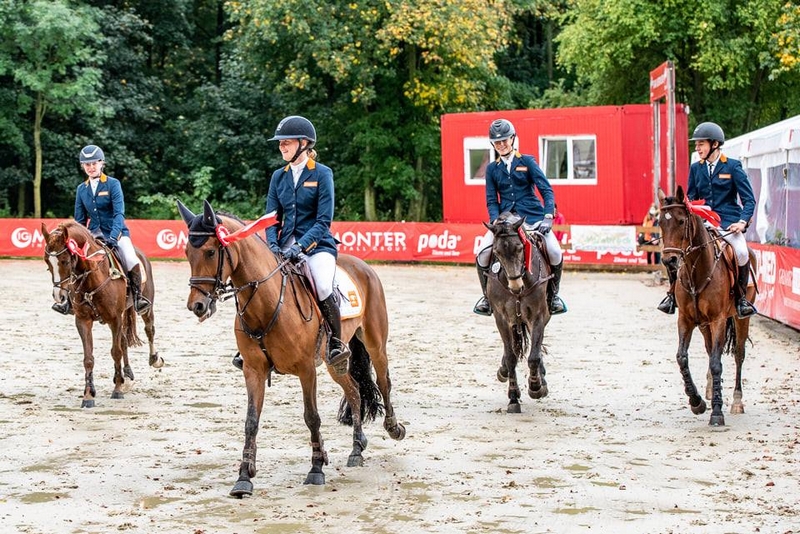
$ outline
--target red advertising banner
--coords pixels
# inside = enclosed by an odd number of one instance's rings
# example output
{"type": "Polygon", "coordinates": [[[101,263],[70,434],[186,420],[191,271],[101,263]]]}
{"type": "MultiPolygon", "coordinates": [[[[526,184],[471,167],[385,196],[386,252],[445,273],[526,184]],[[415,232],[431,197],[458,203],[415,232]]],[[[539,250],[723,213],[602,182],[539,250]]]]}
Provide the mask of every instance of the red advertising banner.
{"type": "Polygon", "coordinates": [[[667,61],[658,66],[658,67],[650,72],[650,102],[653,102],[662,98],[666,98],[670,84],[669,70],[671,65],[669,61],[667,61]]]}
{"type": "Polygon", "coordinates": [[[749,243],[750,247],[756,252],[759,267],[758,284],[759,293],[755,303],[759,313],[791,326],[800,330],[800,249],[749,243]]]}
{"type": "MultiPolygon", "coordinates": [[[[339,251],[368,260],[414,262],[420,261],[449,263],[472,264],[487,228],[479,224],[379,222],[334,222],[331,229],[340,242],[339,251]]],[[[796,328],[800,328],[800,250],[796,249],[749,243],[759,257],[759,294],[756,303],[760,313],[796,328]]],[[[133,243],[151,258],[183,259],[188,237],[186,225],[181,220],[127,220],[133,243]]],[[[0,219],[0,257],[42,257],[44,245],[41,226],[44,222],[49,230],[53,230],[63,219],[0,219]]],[[[647,264],[645,252],[626,251],[621,241],[618,249],[578,250],[564,250],[564,261],[568,264],[611,266],[635,266],[647,264]]],[[[583,235],[595,235],[595,240],[603,240],[603,227],[572,227],[576,237],[580,228],[583,235]]]]}

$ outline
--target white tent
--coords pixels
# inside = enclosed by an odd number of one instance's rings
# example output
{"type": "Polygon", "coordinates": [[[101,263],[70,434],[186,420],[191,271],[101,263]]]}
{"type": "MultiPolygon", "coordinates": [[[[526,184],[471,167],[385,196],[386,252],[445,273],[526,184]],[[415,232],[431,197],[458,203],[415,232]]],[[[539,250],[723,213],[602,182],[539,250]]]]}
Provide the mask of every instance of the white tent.
{"type": "Polygon", "coordinates": [[[800,247],[800,115],[726,141],[722,150],[727,156],[741,160],[744,168],[751,180],[757,201],[757,207],[754,221],[747,233],[748,240],[759,242],[800,247]]]}

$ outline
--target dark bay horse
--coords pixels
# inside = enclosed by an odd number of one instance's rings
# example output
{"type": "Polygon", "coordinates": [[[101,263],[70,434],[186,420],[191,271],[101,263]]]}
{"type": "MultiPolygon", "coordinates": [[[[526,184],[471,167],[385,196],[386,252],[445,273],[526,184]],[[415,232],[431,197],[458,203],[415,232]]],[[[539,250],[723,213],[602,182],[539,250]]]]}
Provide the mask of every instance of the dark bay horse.
{"type": "MultiPolygon", "coordinates": [[[[544,331],[550,319],[549,307],[547,301],[547,282],[551,276],[549,264],[536,243],[531,242],[523,227],[524,219],[507,212],[500,215],[493,224],[484,224],[493,232],[492,261],[486,292],[504,347],[503,358],[496,377],[502,382],[508,381],[508,413],[520,413],[520,392],[517,381],[516,369],[517,361],[524,358],[526,351],[529,370],[528,393],[531,398],[538,399],[543,398],[549,394],[545,377],[546,370],[542,359],[544,331]]],[[[530,239],[541,240],[541,236],[533,231],[530,239]]]]}
{"type": "MultiPolygon", "coordinates": [[[[107,324],[112,332],[111,354],[115,365],[113,399],[123,399],[122,389],[126,377],[133,382],[134,376],[128,360],[128,347],[142,345],[136,330],[136,316],[131,297],[127,293],[127,281],[121,270],[112,263],[110,251],[95,240],[87,229],[74,221],[66,221],[50,233],[43,222],[42,231],[45,241],[44,259],[51,274],[54,299],[59,302],[66,298],[70,299],[75,317],[75,323],[83,345],[85,380],[84,394],[81,407],[94,408],[96,392],[93,380],[94,362],[92,328],[95,321],[107,324]]],[[[152,307],[143,316],[149,347],[149,365],[160,369],[165,363],[155,350],[154,342],[155,328],[152,307]]],[[[154,295],[154,286],[150,262],[138,248],[137,253],[147,280],[142,283],[142,292],[152,303],[154,295]]]]}
{"type": "MultiPolygon", "coordinates": [[[[736,261],[731,247],[707,229],[701,217],[690,211],[683,189],[679,186],[674,197],[668,197],[659,190],[660,214],[659,221],[663,242],[662,263],[678,267],[675,294],[678,310],[678,345],[677,360],[692,412],[699,415],[706,411],[706,403],[699,394],[690,374],[688,352],[694,328],[698,327],[703,335],[709,359],[707,377],[706,398],[711,400],[712,408],[709,425],[724,426],[722,391],[722,354],[733,352],[736,365],[736,374],[731,414],[745,413],[742,398],[742,367],[745,357],[745,346],[749,332],[749,318],[738,319],[736,315],[734,292],[735,279],[732,268],[736,261]]],[[[754,302],[756,288],[752,284],[747,291],[749,301],[754,302]]],[[[751,250],[750,255],[754,281],[756,260],[751,250]]]]}
{"type": "MultiPolygon", "coordinates": [[[[187,306],[201,321],[214,314],[217,300],[234,297],[237,314],[234,325],[237,347],[243,358],[243,371],[247,392],[247,413],[245,423],[245,441],[238,479],[229,494],[238,497],[253,494],[252,478],[256,476],[256,440],[266,387],[272,371],[297,376],[301,383],[305,422],[311,433],[311,469],[304,483],[319,485],[326,483],[322,466],[329,463],[320,432],[320,419],[317,407],[317,363],[325,349],[328,334],[313,295],[306,289],[293,264],[276,257],[258,233],[231,242],[224,237],[243,229],[243,223],[231,216],[216,213],[206,200],[203,213],[196,215],[178,201],[179,210],[190,231],[185,253],[191,267],[190,290],[187,306]]],[[[387,350],[388,318],[382,285],[374,270],[353,256],[338,255],[338,269],[350,275],[359,292],[348,297],[362,301],[363,313],[355,318],[342,318],[342,339],[348,342],[352,352],[348,374],[339,375],[329,367],[328,372],[344,391],[339,421],[353,426],[353,447],[347,466],[363,465],[362,451],[367,448],[367,439],[362,430],[362,423],[375,418],[382,409],[385,416],[383,425],[391,439],[402,440],[406,429],[397,421],[391,401],[387,350]],[[372,381],[371,368],[375,370],[377,385],[372,381]]]]}

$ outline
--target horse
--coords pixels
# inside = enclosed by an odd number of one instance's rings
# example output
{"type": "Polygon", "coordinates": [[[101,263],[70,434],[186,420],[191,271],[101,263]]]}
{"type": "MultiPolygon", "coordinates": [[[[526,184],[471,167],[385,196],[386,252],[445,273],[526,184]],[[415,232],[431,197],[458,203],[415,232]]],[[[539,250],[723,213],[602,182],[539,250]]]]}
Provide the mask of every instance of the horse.
{"type": "MultiPolygon", "coordinates": [[[[742,398],[742,367],[745,357],[745,345],[749,335],[749,318],[737,318],[734,294],[735,276],[733,272],[735,261],[732,248],[706,228],[702,218],[691,211],[682,187],[678,186],[675,196],[667,196],[659,189],[660,214],[659,219],[663,241],[662,264],[678,268],[675,294],[678,311],[678,341],[677,362],[683,379],[691,410],[696,415],[704,413],[707,407],[704,399],[699,394],[690,374],[688,352],[694,328],[698,327],[703,335],[709,359],[705,397],[711,401],[712,408],[709,426],[724,426],[722,390],[722,354],[733,352],[736,366],[736,376],[731,414],[745,413],[742,398]]],[[[749,285],[746,296],[751,302],[755,299],[756,286],[749,285]]],[[[754,280],[756,262],[754,254],[750,252],[754,280]]]]}
{"type": "Polygon", "coordinates": [[[547,397],[548,387],[545,378],[546,372],[542,355],[545,350],[543,346],[544,331],[551,318],[547,298],[547,281],[552,277],[549,264],[540,248],[541,235],[536,232],[528,234],[523,227],[524,219],[506,211],[491,224],[483,223],[494,235],[492,250],[492,267],[488,276],[486,292],[504,348],[501,364],[497,372],[499,382],[508,382],[508,413],[520,413],[520,391],[517,381],[516,364],[527,352],[529,369],[528,394],[533,400],[547,397]]]}
{"type": "MultiPolygon", "coordinates": [[[[134,381],[134,375],[128,359],[128,347],[142,345],[136,329],[136,315],[131,297],[127,293],[127,279],[121,272],[108,249],[95,239],[84,226],[74,221],[60,223],[51,233],[44,222],[41,228],[45,243],[44,260],[51,275],[54,299],[58,304],[70,299],[75,319],[75,324],[82,342],[85,382],[81,408],[94,408],[96,391],[93,379],[94,362],[92,328],[95,321],[107,324],[112,332],[111,355],[114,361],[114,386],[111,399],[124,399],[123,389],[126,379],[134,381]]],[[[165,362],[158,354],[154,346],[155,327],[152,307],[142,316],[149,345],[149,365],[154,368],[162,368],[165,362]]],[[[145,255],[137,249],[137,253],[146,277],[142,284],[142,292],[152,303],[154,295],[154,287],[151,264],[145,255]]]]}
{"type": "MultiPolygon", "coordinates": [[[[265,385],[270,383],[272,371],[297,376],[301,384],[304,408],[304,419],[311,435],[311,467],[304,484],[325,485],[323,466],[329,463],[320,432],[320,418],[317,407],[317,364],[326,348],[329,334],[313,297],[293,263],[281,259],[272,252],[261,235],[255,234],[236,240],[223,237],[243,230],[243,223],[233,216],[215,212],[210,203],[205,200],[203,212],[196,215],[178,200],[178,208],[190,232],[185,251],[191,269],[190,288],[187,307],[201,322],[214,314],[217,300],[235,299],[237,313],[233,326],[238,349],[243,358],[243,371],[247,393],[244,446],[237,480],[229,495],[239,498],[253,494],[252,478],[256,476],[256,436],[264,403],[265,385]]],[[[342,340],[348,343],[352,353],[348,372],[340,376],[328,366],[329,374],[344,392],[339,411],[339,422],[353,425],[353,447],[348,459],[348,467],[364,465],[362,453],[367,447],[367,439],[362,429],[362,423],[373,419],[382,412],[384,416],[383,427],[392,439],[403,440],[406,428],[397,421],[390,397],[391,385],[387,356],[388,318],[383,287],[375,271],[361,260],[341,253],[337,261],[338,269],[347,273],[358,290],[348,294],[348,300],[363,306],[363,313],[353,318],[342,317],[342,340]],[[377,387],[371,376],[371,365],[375,371],[377,387]]]]}

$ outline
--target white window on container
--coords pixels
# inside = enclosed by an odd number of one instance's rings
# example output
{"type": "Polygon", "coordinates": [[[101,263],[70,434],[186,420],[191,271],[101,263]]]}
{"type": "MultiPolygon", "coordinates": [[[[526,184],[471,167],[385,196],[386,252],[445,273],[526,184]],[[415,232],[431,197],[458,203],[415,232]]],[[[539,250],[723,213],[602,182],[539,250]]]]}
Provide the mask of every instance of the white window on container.
{"type": "Polygon", "coordinates": [[[550,181],[580,184],[596,184],[597,180],[596,138],[592,136],[549,136],[540,138],[541,167],[550,181]]]}
{"type": "MultiPolygon", "coordinates": [[[[491,145],[488,137],[468,137],[463,139],[464,163],[464,182],[468,185],[479,185],[483,186],[485,184],[486,170],[488,164],[496,159],[497,155],[491,145]]],[[[514,149],[517,150],[518,144],[515,138],[514,145],[514,149]]]]}

